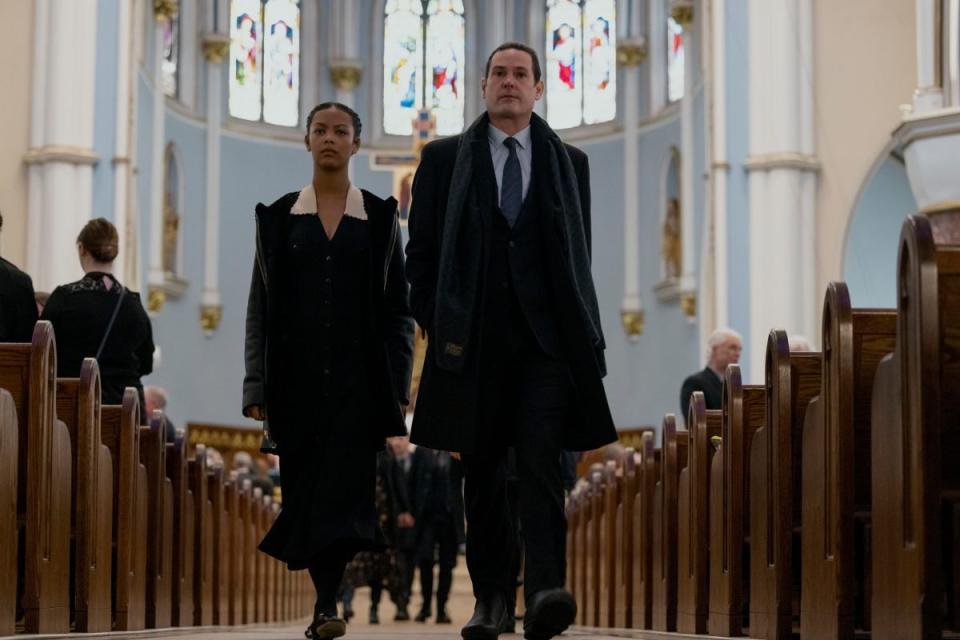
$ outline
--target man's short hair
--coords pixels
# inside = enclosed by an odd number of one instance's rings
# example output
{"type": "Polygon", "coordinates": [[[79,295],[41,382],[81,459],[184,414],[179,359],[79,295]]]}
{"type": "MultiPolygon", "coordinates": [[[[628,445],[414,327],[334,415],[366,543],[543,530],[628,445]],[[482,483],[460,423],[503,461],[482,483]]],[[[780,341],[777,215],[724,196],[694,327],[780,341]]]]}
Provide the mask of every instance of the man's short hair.
{"type": "Polygon", "coordinates": [[[168,397],[164,388],[154,385],[148,385],[144,387],[144,394],[145,398],[152,398],[156,405],[156,407],[162,410],[166,408],[168,397]]]}
{"type": "Polygon", "coordinates": [[[740,341],[742,345],[743,340],[741,335],[735,330],[728,328],[721,328],[714,331],[708,339],[706,347],[706,358],[708,362],[712,355],[714,348],[724,343],[727,339],[734,338],[740,341]]]}
{"type": "Polygon", "coordinates": [[[498,52],[512,49],[522,51],[530,55],[534,80],[535,83],[540,82],[542,75],[541,67],[538,56],[535,50],[526,44],[514,41],[510,41],[500,45],[491,52],[486,63],[484,78],[489,76],[492,58],[498,52]]]}

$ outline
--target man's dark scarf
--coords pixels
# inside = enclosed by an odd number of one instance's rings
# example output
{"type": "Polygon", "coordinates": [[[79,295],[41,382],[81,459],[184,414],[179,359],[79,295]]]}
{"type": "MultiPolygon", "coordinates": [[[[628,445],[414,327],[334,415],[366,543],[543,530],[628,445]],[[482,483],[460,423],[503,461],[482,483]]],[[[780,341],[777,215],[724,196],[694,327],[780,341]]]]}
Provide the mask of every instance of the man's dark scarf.
{"type": "MultiPolygon", "coordinates": [[[[484,114],[470,125],[460,138],[449,190],[442,236],[433,335],[438,367],[455,372],[463,372],[470,345],[482,264],[482,213],[475,178],[473,143],[480,130],[486,131],[488,116],[484,114]]],[[[531,121],[532,141],[546,141],[547,158],[536,157],[534,161],[544,164],[540,169],[548,172],[546,183],[550,185],[548,193],[538,193],[539,205],[547,218],[557,218],[562,232],[561,249],[566,258],[565,263],[583,321],[594,347],[603,348],[603,340],[597,301],[590,266],[590,257],[583,223],[577,177],[563,142],[542,118],[533,113],[531,121]]],[[[483,144],[487,145],[487,138],[483,135],[483,144]]]]}

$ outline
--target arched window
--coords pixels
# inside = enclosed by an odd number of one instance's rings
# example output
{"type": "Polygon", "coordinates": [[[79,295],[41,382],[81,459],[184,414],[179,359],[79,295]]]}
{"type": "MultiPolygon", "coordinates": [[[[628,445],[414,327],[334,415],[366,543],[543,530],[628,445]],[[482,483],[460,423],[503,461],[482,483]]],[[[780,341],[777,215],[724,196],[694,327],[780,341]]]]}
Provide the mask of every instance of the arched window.
{"type": "Polygon", "coordinates": [[[553,128],[562,129],[614,120],[616,113],[616,33],[615,0],[548,0],[546,16],[546,81],[547,119],[553,128]]]}
{"type": "Polygon", "coordinates": [[[242,119],[284,126],[297,126],[299,119],[300,69],[300,8],[298,0],[232,0],[230,16],[231,42],[231,63],[229,89],[229,115],[242,119]]]}
{"type": "Polygon", "coordinates": [[[436,130],[439,135],[452,135],[462,131],[464,124],[465,90],[464,75],[465,51],[465,28],[464,5],[462,0],[388,0],[385,5],[384,18],[383,91],[383,124],[385,133],[395,135],[412,135],[413,121],[418,111],[426,105],[436,117],[436,130]]]}
{"type": "Polygon", "coordinates": [[[667,68],[668,102],[674,102],[683,98],[685,89],[684,31],[682,24],[672,17],[667,17],[667,68]]]}
{"type": "Polygon", "coordinates": [[[162,48],[161,74],[163,90],[166,95],[175,98],[179,97],[179,76],[178,72],[180,53],[180,21],[179,0],[177,0],[177,12],[169,19],[164,22],[162,27],[163,31],[162,35],[163,39],[162,48]]]}

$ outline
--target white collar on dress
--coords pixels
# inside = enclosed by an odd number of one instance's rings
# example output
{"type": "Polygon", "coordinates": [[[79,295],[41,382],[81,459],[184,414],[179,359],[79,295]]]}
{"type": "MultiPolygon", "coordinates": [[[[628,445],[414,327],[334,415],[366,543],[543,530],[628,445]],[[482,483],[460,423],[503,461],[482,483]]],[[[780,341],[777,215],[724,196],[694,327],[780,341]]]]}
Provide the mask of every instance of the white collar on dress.
{"type": "MultiPolygon", "coordinates": [[[[344,214],[347,216],[366,221],[368,218],[364,205],[362,193],[360,189],[351,183],[347,193],[346,204],[344,214]]],[[[291,214],[298,215],[317,214],[316,196],[312,183],[303,188],[300,192],[298,197],[291,210],[291,214]]]]}

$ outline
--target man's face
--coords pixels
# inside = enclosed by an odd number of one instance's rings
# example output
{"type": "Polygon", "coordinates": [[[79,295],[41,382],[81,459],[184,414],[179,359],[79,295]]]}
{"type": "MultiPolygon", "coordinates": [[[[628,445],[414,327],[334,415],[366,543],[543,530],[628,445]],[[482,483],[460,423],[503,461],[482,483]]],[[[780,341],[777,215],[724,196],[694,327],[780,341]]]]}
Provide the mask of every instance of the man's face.
{"type": "Polygon", "coordinates": [[[407,437],[395,437],[387,439],[395,457],[404,457],[409,451],[409,441],[407,437]]]}
{"type": "Polygon", "coordinates": [[[315,165],[327,170],[337,170],[346,165],[359,148],[359,143],[356,139],[352,120],[350,115],[336,108],[331,107],[314,113],[306,139],[306,146],[313,156],[315,165]]]}
{"type": "Polygon", "coordinates": [[[714,347],[712,359],[714,364],[715,369],[722,372],[725,371],[728,365],[738,363],[742,347],[739,339],[735,337],[727,337],[722,343],[714,347]]]}
{"type": "Polygon", "coordinates": [[[482,91],[488,113],[495,118],[520,118],[529,117],[533,111],[534,103],[542,96],[544,87],[542,79],[538,82],[534,80],[531,56],[526,52],[515,49],[505,49],[494,54],[490,62],[489,74],[481,83],[482,91]]]}

